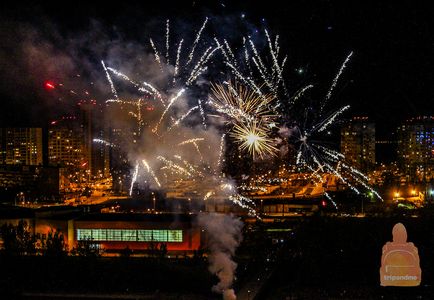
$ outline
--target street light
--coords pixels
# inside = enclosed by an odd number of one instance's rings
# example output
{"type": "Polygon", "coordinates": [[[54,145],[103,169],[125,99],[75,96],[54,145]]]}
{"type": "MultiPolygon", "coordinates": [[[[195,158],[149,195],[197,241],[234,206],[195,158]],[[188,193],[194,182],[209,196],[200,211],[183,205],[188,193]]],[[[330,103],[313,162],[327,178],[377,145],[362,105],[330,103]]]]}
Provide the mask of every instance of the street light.
{"type": "Polygon", "coordinates": [[[152,192],[153,204],[153,210],[155,213],[156,209],[156,199],[155,194],[156,193],[152,192]]]}

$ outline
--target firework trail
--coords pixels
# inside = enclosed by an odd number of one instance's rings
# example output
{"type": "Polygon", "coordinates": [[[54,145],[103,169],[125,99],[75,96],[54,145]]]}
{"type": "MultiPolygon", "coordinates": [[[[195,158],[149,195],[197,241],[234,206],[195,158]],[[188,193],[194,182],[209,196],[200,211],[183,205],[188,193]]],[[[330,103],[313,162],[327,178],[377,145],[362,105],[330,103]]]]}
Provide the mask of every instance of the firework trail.
{"type": "MultiPolygon", "coordinates": [[[[198,33],[189,51],[182,51],[184,39],[180,39],[174,60],[170,58],[170,22],[166,21],[165,50],[160,51],[151,37],[150,42],[155,62],[159,71],[167,72],[169,76],[163,84],[150,81],[136,80],[114,68],[108,67],[103,63],[115,99],[107,100],[107,103],[122,105],[133,108],[129,113],[137,122],[134,140],[138,141],[133,147],[135,165],[133,170],[130,194],[132,193],[133,186],[142,176],[149,177],[160,188],[165,188],[158,178],[163,175],[167,179],[172,176],[173,180],[201,178],[216,178],[210,181],[220,182],[225,180],[220,175],[219,169],[224,152],[224,135],[214,139],[214,132],[215,128],[207,126],[205,116],[205,108],[202,101],[197,99],[197,105],[191,106],[190,91],[195,80],[207,70],[207,65],[210,60],[220,48],[209,46],[200,52],[199,45],[204,28],[208,20],[207,18],[198,33]],[[150,98],[146,100],[139,96],[137,100],[128,100],[120,99],[110,74],[125,82],[150,98]],[[211,157],[199,147],[199,142],[206,142],[209,147],[210,137],[219,142],[220,150],[218,154],[209,148],[214,153],[211,157]],[[149,103],[153,103],[153,111],[144,113],[143,108],[149,103]],[[202,121],[202,130],[195,127],[198,119],[202,121]],[[197,155],[187,148],[188,143],[194,147],[197,155]],[[188,119],[194,125],[188,126],[183,122],[188,119]],[[182,52],[188,52],[187,60],[182,57],[182,52]],[[160,100],[160,104],[153,102],[152,98],[160,100]],[[180,157],[182,153],[187,154],[187,159],[180,157]],[[172,62],[173,68],[166,67],[172,62]],[[140,140],[147,141],[145,145],[140,140]],[[200,118],[194,117],[200,114],[200,118]]],[[[264,124],[270,121],[274,117],[269,111],[270,102],[274,99],[270,96],[265,94],[260,98],[241,89],[237,90],[231,87],[239,99],[237,105],[242,104],[241,109],[246,113],[261,119],[264,124]]],[[[204,193],[203,197],[208,198],[224,192],[226,198],[243,207],[253,214],[253,210],[248,208],[252,203],[234,191],[221,191],[217,193],[208,194],[209,190],[204,193]]],[[[258,140],[253,142],[254,149],[264,151],[271,149],[266,145],[269,141],[259,136],[258,140]]],[[[254,127],[253,135],[259,130],[267,130],[258,122],[254,127]]],[[[234,58],[233,53],[229,54],[234,58]]]]}
{"type": "Polygon", "coordinates": [[[159,126],[163,120],[164,117],[169,110],[172,105],[180,98],[185,91],[185,89],[181,89],[170,101],[169,103],[161,115],[159,120],[155,126],[153,130],[155,132],[157,131],[159,126]]]}
{"type": "Polygon", "coordinates": [[[105,61],[101,61],[103,67],[105,71],[107,79],[110,85],[112,93],[115,97],[117,99],[119,98],[117,92],[115,88],[112,80],[110,74],[109,74],[104,62],[105,61]]]}
{"type": "Polygon", "coordinates": [[[201,131],[182,123],[195,113],[200,111],[202,121],[206,130],[204,109],[200,100],[196,106],[188,108],[191,86],[207,69],[207,64],[216,52],[217,48],[210,46],[203,51],[199,49],[202,33],[208,21],[207,18],[197,34],[185,60],[182,56],[183,38],[179,41],[175,58],[171,60],[170,55],[171,32],[169,19],[165,25],[165,47],[163,51],[159,50],[157,45],[151,37],[149,40],[158,70],[166,73],[167,80],[163,82],[142,81],[133,79],[129,76],[111,67],[107,67],[104,61],[101,61],[115,99],[109,99],[106,103],[131,107],[132,108],[128,113],[137,123],[136,127],[132,133],[137,144],[132,146],[128,143],[119,146],[127,147],[136,162],[133,169],[130,193],[134,184],[140,178],[142,170],[151,177],[158,187],[162,186],[158,178],[157,173],[169,172],[189,178],[203,175],[196,165],[184,159],[179,163],[165,158],[169,156],[159,154],[167,154],[185,151],[181,139],[192,137],[190,142],[197,152],[201,163],[214,165],[214,162],[205,161],[203,152],[199,148],[197,142],[206,139],[202,137],[195,137],[196,134],[209,137],[214,134],[207,131],[201,131]],[[120,99],[114,82],[111,76],[118,78],[123,82],[136,89],[138,94],[144,93],[149,99],[145,101],[141,96],[132,101],[120,99]],[[148,102],[152,103],[154,99],[158,99],[161,103],[153,102],[151,111],[143,112],[148,102]],[[170,63],[174,63],[174,68],[171,67],[170,63]],[[151,143],[152,147],[148,147],[151,140],[151,143]],[[163,152],[159,151],[158,146],[163,152]]]}
{"type": "Polygon", "coordinates": [[[218,158],[217,162],[216,171],[222,164],[222,158],[224,154],[224,141],[226,134],[222,134],[220,141],[220,149],[218,158]]]}
{"type": "Polygon", "coordinates": [[[147,161],[144,159],[143,158],[142,162],[146,168],[147,170],[152,176],[159,187],[161,187],[161,185],[157,177],[152,169],[149,165],[147,161]]]}
{"type": "Polygon", "coordinates": [[[155,59],[158,64],[160,67],[161,71],[163,71],[162,65],[159,52],[158,51],[151,37],[150,39],[150,43],[154,51],[155,59]]]}
{"type": "Polygon", "coordinates": [[[118,146],[107,141],[102,139],[95,138],[94,137],[93,142],[102,144],[106,146],[112,147],[116,147],[118,146]]]}
{"type": "Polygon", "coordinates": [[[339,71],[335,77],[331,85],[323,102],[320,107],[320,114],[322,113],[325,106],[326,106],[327,102],[331,97],[334,89],[339,79],[346,67],[346,65],[349,61],[351,57],[353,54],[353,52],[350,52],[350,53],[346,58],[339,71]]]}
{"type": "Polygon", "coordinates": [[[168,19],[166,22],[166,63],[169,64],[170,64],[169,55],[169,34],[170,30],[169,21],[168,19]]]}
{"type": "Polygon", "coordinates": [[[187,140],[186,140],[178,144],[179,146],[184,145],[191,143],[194,143],[198,141],[204,141],[204,138],[195,138],[187,140]]]}
{"type": "Polygon", "coordinates": [[[348,105],[346,105],[323,120],[316,125],[311,131],[312,132],[316,132],[314,131],[320,132],[324,131],[326,129],[331,125],[332,125],[337,117],[345,111],[351,107],[348,105]]]}
{"type": "Polygon", "coordinates": [[[207,128],[205,116],[205,114],[202,104],[202,102],[199,98],[198,101],[198,105],[202,119],[202,124],[205,130],[207,128]]]}
{"type": "Polygon", "coordinates": [[[208,21],[208,18],[206,18],[199,31],[194,42],[193,43],[191,50],[188,56],[188,59],[186,65],[187,65],[191,62],[192,62],[196,47],[201,38],[202,33],[205,28],[208,21]]]}
{"type": "Polygon", "coordinates": [[[132,193],[134,185],[137,181],[138,174],[139,170],[139,164],[137,161],[134,169],[134,171],[133,176],[131,182],[129,194],[132,195],[132,193]]]}
{"type": "MultiPolygon", "coordinates": [[[[271,104],[264,106],[280,118],[270,118],[265,128],[278,126],[279,120],[283,125],[289,120],[294,124],[307,123],[307,117],[303,123],[292,117],[299,108],[294,105],[304,106],[300,102],[306,91],[314,87],[310,84],[305,86],[298,90],[294,95],[290,96],[283,77],[286,58],[281,56],[278,36],[273,40],[268,31],[264,30],[268,46],[261,52],[250,37],[244,37],[242,43],[243,47],[241,56],[234,55],[227,41],[220,42],[216,37],[215,42],[221,50],[224,62],[232,76],[243,84],[260,98],[270,92],[276,100],[271,104]],[[242,57],[238,61],[237,57],[242,57]]],[[[324,145],[320,145],[320,140],[324,138],[323,133],[335,124],[339,116],[349,109],[350,105],[346,105],[338,110],[321,119],[309,128],[305,125],[301,128],[297,125],[292,126],[293,136],[280,136],[285,140],[290,137],[296,148],[296,163],[316,172],[329,172],[337,177],[356,193],[360,193],[356,185],[368,190],[381,198],[369,185],[367,176],[355,168],[346,163],[342,154],[324,145]]],[[[230,136],[238,142],[241,149],[249,151],[253,155],[260,155],[266,152],[272,154],[276,153],[276,146],[272,143],[275,130],[265,130],[260,126],[253,127],[260,124],[260,119],[246,110],[237,99],[237,94],[233,88],[225,92],[222,87],[214,87],[214,96],[209,102],[219,114],[225,117],[227,123],[233,123],[233,128],[230,136]]],[[[352,51],[346,58],[334,79],[324,99],[320,103],[317,116],[321,117],[329,101],[338,82],[353,54],[352,51]]],[[[309,110],[314,110],[313,106],[309,110]]]]}
{"type": "MultiPolygon", "coordinates": [[[[287,57],[281,54],[278,35],[273,38],[265,29],[266,45],[263,50],[257,47],[250,36],[243,38],[241,57],[236,53],[227,40],[214,38],[215,45],[203,46],[201,39],[208,20],[206,18],[189,49],[185,46],[184,39],[179,39],[173,48],[174,59],[170,57],[170,45],[172,36],[168,19],[165,25],[165,47],[159,49],[152,39],[149,39],[154,58],[159,70],[170,74],[165,82],[165,86],[152,82],[134,80],[122,73],[103,64],[113,94],[117,103],[135,105],[135,110],[130,112],[138,124],[138,135],[172,149],[160,155],[145,153],[146,160],[139,158],[145,170],[161,188],[157,175],[162,172],[167,179],[167,172],[185,178],[213,176],[219,177],[218,171],[224,154],[224,140],[226,133],[238,145],[240,150],[249,153],[254,159],[259,158],[263,159],[275,156],[279,150],[277,143],[279,127],[289,123],[301,124],[291,116],[296,115],[296,104],[305,105],[301,100],[307,91],[313,88],[309,83],[290,96],[284,76],[287,57]],[[223,56],[223,63],[236,82],[226,80],[221,84],[211,83],[212,92],[206,103],[199,100],[190,101],[191,90],[195,88],[194,82],[209,68],[209,62],[218,52],[223,56]],[[160,100],[160,105],[155,104],[155,116],[145,124],[142,112],[143,100],[137,100],[135,104],[119,99],[110,74],[114,75],[149,96],[160,100]],[[208,116],[222,118],[224,125],[225,134],[219,134],[220,148],[216,161],[211,162],[208,156],[199,146],[198,142],[206,141],[208,127],[206,122],[205,110],[208,116]],[[167,159],[182,152],[186,144],[191,144],[196,150],[196,159],[167,159]],[[192,130],[185,123],[196,124],[199,119],[202,124],[202,132],[198,131],[194,134],[184,132],[192,130]],[[166,67],[172,63],[172,68],[166,67]]],[[[370,188],[365,175],[345,162],[345,158],[338,152],[320,143],[325,132],[335,125],[339,117],[350,108],[348,104],[317,122],[312,127],[293,125],[296,135],[291,137],[295,142],[297,163],[312,171],[316,176],[326,172],[332,174],[358,193],[359,186],[378,194],[370,188]]],[[[331,98],[334,90],[353,53],[351,52],[345,60],[319,107],[319,117],[331,98]]],[[[253,214],[252,203],[234,191],[228,194],[230,200],[253,214]]],[[[203,194],[204,200],[216,195],[208,191],[203,194]]],[[[136,172],[140,164],[136,164],[133,176],[136,172]]]]}
{"type": "Polygon", "coordinates": [[[181,39],[179,43],[176,57],[175,68],[174,72],[173,83],[175,83],[176,79],[176,78],[178,75],[179,69],[179,65],[180,57],[183,41],[183,39],[181,39]]]}
{"type": "Polygon", "coordinates": [[[212,91],[213,93],[208,103],[218,112],[221,113],[228,123],[242,123],[256,121],[260,121],[265,124],[274,121],[278,117],[270,108],[272,103],[275,99],[272,94],[260,95],[256,94],[255,92],[236,82],[234,83],[224,82],[224,84],[212,84],[212,91]]]}
{"type": "Polygon", "coordinates": [[[279,52],[278,37],[273,44],[270,34],[265,30],[268,48],[267,55],[261,56],[260,52],[255,45],[250,36],[243,38],[243,51],[242,60],[238,61],[230,48],[229,43],[225,40],[222,42],[215,38],[216,45],[220,48],[225,60],[224,63],[235,78],[259,95],[271,93],[277,98],[281,98],[282,94],[286,99],[288,93],[283,76],[284,68],[287,58],[279,58],[279,52]],[[271,59],[271,64],[265,63],[271,59]]]}

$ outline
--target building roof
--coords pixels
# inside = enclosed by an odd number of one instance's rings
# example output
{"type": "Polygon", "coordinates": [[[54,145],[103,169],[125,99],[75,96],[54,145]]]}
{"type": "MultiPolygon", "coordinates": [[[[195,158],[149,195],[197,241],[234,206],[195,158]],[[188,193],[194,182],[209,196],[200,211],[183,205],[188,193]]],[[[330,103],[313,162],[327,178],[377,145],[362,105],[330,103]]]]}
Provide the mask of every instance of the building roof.
{"type": "Polygon", "coordinates": [[[148,222],[182,222],[189,223],[195,219],[196,215],[185,214],[167,213],[152,214],[140,213],[91,213],[80,216],[75,221],[111,221],[113,222],[118,221],[141,222],[139,221],[148,222]]]}
{"type": "Polygon", "coordinates": [[[4,205],[0,205],[0,219],[18,219],[33,218],[35,215],[34,210],[33,210],[29,208],[25,208],[17,206],[4,205]]]}

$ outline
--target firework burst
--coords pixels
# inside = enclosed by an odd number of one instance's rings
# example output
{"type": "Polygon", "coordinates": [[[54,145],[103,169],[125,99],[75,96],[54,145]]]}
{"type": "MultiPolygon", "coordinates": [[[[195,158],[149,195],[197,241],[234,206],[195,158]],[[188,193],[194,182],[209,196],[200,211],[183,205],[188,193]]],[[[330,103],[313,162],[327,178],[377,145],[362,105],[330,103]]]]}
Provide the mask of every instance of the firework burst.
{"type": "Polygon", "coordinates": [[[241,84],[237,83],[224,82],[223,84],[212,84],[212,95],[209,102],[219,114],[225,117],[228,123],[243,123],[256,121],[260,121],[265,124],[273,122],[278,116],[272,111],[271,107],[275,97],[271,94],[263,94],[259,95],[254,91],[241,84]]]}
{"type": "Polygon", "coordinates": [[[267,156],[274,156],[278,149],[274,145],[274,140],[269,137],[268,129],[263,124],[253,121],[246,125],[243,123],[235,124],[231,133],[230,134],[240,146],[241,151],[246,151],[250,154],[255,158],[259,156],[261,159],[267,156]]]}
{"type": "MultiPolygon", "coordinates": [[[[360,193],[359,187],[366,189],[382,199],[368,184],[368,177],[346,162],[344,156],[336,150],[329,148],[328,143],[321,143],[341,115],[351,107],[346,105],[323,118],[323,115],[337,85],[352,56],[353,52],[348,55],[341,66],[325,96],[319,103],[317,108],[319,121],[310,127],[305,126],[308,122],[307,114],[297,113],[305,104],[302,100],[308,90],[312,89],[313,85],[309,84],[299,89],[294,95],[290,96],[284,78],[284,68],[287,58],[280,55],[280,48],[277,35],[274,39],[266,29],[265,34],[268,46],[261,52],[256,46],[250,36],[243,38],[243,44],[242,59],[235,55],[228,42],[215,39],[216,44],[220,48],[227,67],[230,73],[259,99],[268,93],[273,95],[274,101],[269,101],[263,105],[265,109],[258,114],[250,109],[243,106],[238,97],[238,87],[213,86],[214,95],[210,103],[221,114],[226,116],[227,122],[234,124],[230,135],[239,144],[241,149],[246,150],[254,156],[258,154],[261,158],[264,153],[274,155],[277,151],[274,140],[276,132],[268,128],[281,125],[279,132],[284,132],[285,123],[302,124],[304,126],[294,125],[290,126],[291,135],[280,136],[283,140],[290,139],[296,149],[296,163],[311,171],[315,176],[321,173],[333,174],[355,192],[360,193]],[[293,116],[304,116],[305,120],[293,116]],[[260,118],[261,114],[266,118],[260,118]]],[[[317,107],[311,106],[304,111],[315,111],[317,107]]],[[[260,100],[253,105],[259,107],[260,100]]]]}
{"type": "MultiPolygon", "coordinates": [[[[192,97],[196,87],[193,83],[207,70],[209,61],[220,47],[206,46],[202,52],[201,36],[208,20],[206,19],[196,36],[190,50],[183,49],[184,39],[179,40],[175,47],[170,47],[170,22],[165,23],[165,48],[161,50],[152,38],[150,41],[157,73],[166,72],[164,82],[141,81],[133,79],[128,75],[108,66],[102,62],[114,99],[106,100],[107,104],[118,109],[116,115],[124,108],[132,108],[128,112],[129,117],[135,121],[133,132],[134,145],[128,142],[118,148],[127,147],[133,162],[133,168],[130,195],[133,191],[133,186],[143,180],[159,189],[169,189],[178,182],[186,180],[192,184],[197,180],[204,186],[199,187],[203,192],[203,199],[214,197],[223,197],[245,208],[252,204],[233,190],[220,189],[219,186],[227,180],[221,176],[220,169],[224,154],[224,138],[215,127],[205,124],[209,110],[208,103],[192,97]],[[137,100],[127,100],[120,98],[122,88],[117,87],[119,81],[137,90],[137,100]],[[176,55],[172,59],[170,49],[176,49],[176,55]],[[147,111],[145,107],[153,107],[147,111]],[[212,151],[219,148],[220,152],[212,151]],[[183,52],[188,57],[183,57],[183,52]]],[[[264,135],[266,128],[261,124],[268,124],[274,117],[269,108],[274,97],[268,95],[257,96],[241,86],[226,84],[219,90],[234,99],[224,98],[215,99],[215,106],[238,105],[240,114],[237,118],[240,123],[248,120],[252,124],[252,133],[259,136],[251,145],[253,155],[267,153],[272,149],[264,135]],[[252,116],[241,119],[241,114],[252,116]]],[[[249,213],[253,215],[253,210],[249,209],[249,213]]],[[[216,111],[221,115],[224,111],[216,111]]]]}

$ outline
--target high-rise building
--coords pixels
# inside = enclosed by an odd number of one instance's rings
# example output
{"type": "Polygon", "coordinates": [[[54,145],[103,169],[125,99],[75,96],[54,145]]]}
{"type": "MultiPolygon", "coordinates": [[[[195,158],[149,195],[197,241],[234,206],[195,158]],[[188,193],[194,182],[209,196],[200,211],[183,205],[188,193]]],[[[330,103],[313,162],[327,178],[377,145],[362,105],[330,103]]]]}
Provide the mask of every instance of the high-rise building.
{"type": "Polygon", "coordinates": [[[77,123],[74,117],[63,117],[62,119],[51,123],[48,132],[48,160],[50,165],[56,165],[67,168],[77,168],[86,162],[83,133],[77,123]]]}
{"type": "Polygon", "coordinates": [[[92,156],[92,175],[98,178],[106,178],[110,177],[110,148],[108,140],[108,135],[107,133],[108,129],[100,128],[95,133],[95,137],[99,142],[94,141],[92,148],[93,153],[92,156]]]}
{"type": "Polygon", "coordinates": [[[78,104],[80,108],[81,114],[80,123],[81,121],[81,126],[83,134],[84,146],[84,154],[86,158],[86,166],[90,173],[92,169],[92,153],[94,133],[94,127],[93,120],[96,104],[96,100],[90,100],[88,101],[80,101],[78,104]]]}
{"type": "Polygon", "coordinates": [[[0,165],[5,164],[6,158],[5,141],[5,137],[4,130],[0,128],[0,165]]]}
{"type": "Polygon", "coordinates": [[[80,123],[82,129],[84,145],[84,155],[86,158],[86,165],[91,175],[95,178],[106,178],[110,176],[109,151],[110,153],[109,146],[104,142],[95,142],[95,139],[101,141],[106,141],[108,136],[108,131],[105,121],[106,117],[102,106],[98,105],[95,100],[89,100],[87,101],[80,101],[79,105],[81,113],[80,123]]]}
{"type": "Polygon", "coordinates": [[[368,120],[368,117],[355,117],[347,123],[341,130],[341,152],[345,155],[345,159],[355,167],[365,172],[375,168],[375,123],[368,120]]]}
{"type": "Polygon", "coordinates": [[[424,116],[410,119],[404,122],[397,130],[397,139],[398,145],[397,149],[398,163],[400,167],[409,178],[411,180],[431,180],[434,176],[434,117],[432,116],[428,117],[424,116]]]}
{"type": "Polygon", "coordinates": [[[37,165],[42,165],[43,161],[43,155],[42,128],[1,128],[0,141],[1,148],[0,153],[0,163],[5,164],[37,165]]]}

